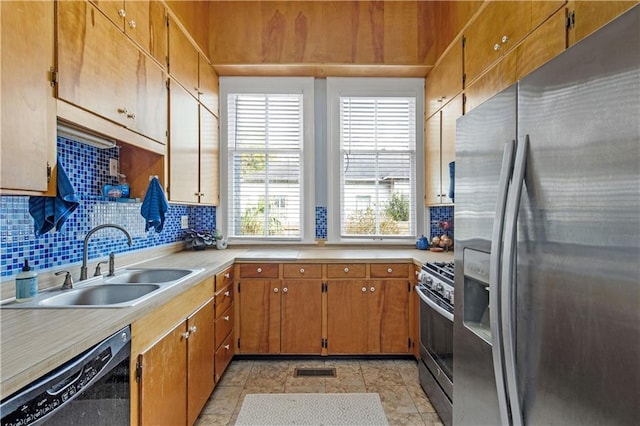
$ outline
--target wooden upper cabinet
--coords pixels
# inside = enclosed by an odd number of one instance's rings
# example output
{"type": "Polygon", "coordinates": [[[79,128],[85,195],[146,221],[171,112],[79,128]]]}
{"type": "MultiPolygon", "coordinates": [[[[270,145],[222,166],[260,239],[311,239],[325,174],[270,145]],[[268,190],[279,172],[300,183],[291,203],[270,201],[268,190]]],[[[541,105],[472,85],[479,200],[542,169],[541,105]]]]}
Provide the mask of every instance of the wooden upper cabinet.
{"type": "Polygon", "coordinates": [[[493,1],[489,3],[464,33],[465,40],[464,55],[464,70],[466,82],[471,82],[493,63],[498,60],[501,56],[524,37],[528,30],[530,22],[530,5],[528,1],[493,1]]]}
{"type": "Polygon", "coordinates": [[[219,136],[218,138],[219,129],[218,118],[200,104],[200,143],[199,148],[200,152],[199,157],[199,200],[200,204],[215,205],[219,205],[219,136]]]}
{"type": "Polygon", "coordinates": [[[166,143],[167,119],[167,94],[165,73],[153,60],[140,50],[99,11],[89,3],[72,1],[58,2],[58,98],[162,143],[166,143]]]}
{"type": "Polygon", "coordinates": [[[441,187],[440,183],[441,165],[440,149],[441,131],[441,112],[439,111],[427,119],[425,123],[425,205],[430,206],[440,204],[441,200],[441,187]]]}
{"type": "Polygon", "coordinates": [[[198,167],[199,155],[199,139],[198,102],[187,91],[178,85],[172,79],[170,90],[170,129],[169,154],[169,201],[175,201],[197,203],[199,199],[198,189],[199,171],[198,167]]]}
{"type": "Polygon", "coordinates": [[[166,23],[167,16],[165,8],[162,2],[151,0],[135,0],[131,1],[127,0],[125,4],[126,12],[124,28],[125,33],[141,47],[146,52],[164,67],[166,66],[167,46],[167,27],[166,23]]]}
{"type": "Polygon", "coordinates": [[[544,23],[535,30],[519,45],[468,87],[465,90],[466,97],[465,112],[470,111],[489,98],[506,88],[564,51],[566,46],[565,13],[564,9],[560,9],[544,23]]]}
{"type": "Polygon", "coordinates": [[[442,123],[441,148],[441,202],[444,204],[453,204],[454,202],[449,195],[450,183],[450,173],[449,164],[455,160],[456,121],[463,113],[462,96],[457,96],[442,109],[442,123]]]}
{"type": "Polygon", "coordinates": [[[568,45],[571,46],[639,3],[638,1],[603,1],[569,0],[567,8],[571,23],[568,33],[568,45]]]}
{"type": "Polygon", "coordinates": [[[206,58],[199,54],[199,101],[212,113],[217,117],[219,117],[219,79],[217,74],[206,58]]]}
{"type": "Polygon", "coordinates": [[[34,195],[56,195],[56,182],[53,176],[50,180],[48,170],[53,170],[56,164],[56,103],[50,77],[50,71],[54,65],[54,2],[15,1],[7,2],[1,1],[0,5],[1,25],[1,82],[0,97],[1,107],[0,160],[1,164],[0,175],[1,190],[34,195]]]}
{"type": "Polygon", "coordinates": [[[426,112],[426,117],[430,117],[452,99],[456,95],[462,91],[463,87],[463,66],[462,62],[463,56],[462,41],[460,37],[451,44],[449,49],[441,58],[438,63],[429,74],[426,79],[425,90],[426,112]]]}
{"type": "Polygon", "coordinates": [[[198,78],[198,67],[199,53],[187,37],[174,20],[170,17],[169,22],[169,74],[176,79],[194,98],[198,99],[198,89],[199,85],[198,78]]]}
{"type": "Polygon", "coordinates": [[[124,30],[124,24],[126,15],[125,4],[125,0],[91,0],[91,2],[115,24],[120,30],[124,30]]]}

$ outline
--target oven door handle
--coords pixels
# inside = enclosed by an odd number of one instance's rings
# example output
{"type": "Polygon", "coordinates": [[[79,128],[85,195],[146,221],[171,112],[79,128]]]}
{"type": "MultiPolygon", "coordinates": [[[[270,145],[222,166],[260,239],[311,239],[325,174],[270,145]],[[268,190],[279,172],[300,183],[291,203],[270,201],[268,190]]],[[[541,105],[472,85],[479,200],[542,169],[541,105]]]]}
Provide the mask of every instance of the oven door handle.
{"type": "Polygon", "coordinates": [[[416,287],[416,291],[422,301],[424,301],[431,308],[450,321],[453,322],[454,318],[453,314],[441,307],[433,301],[426,295],[420,290],[416,287]]]}

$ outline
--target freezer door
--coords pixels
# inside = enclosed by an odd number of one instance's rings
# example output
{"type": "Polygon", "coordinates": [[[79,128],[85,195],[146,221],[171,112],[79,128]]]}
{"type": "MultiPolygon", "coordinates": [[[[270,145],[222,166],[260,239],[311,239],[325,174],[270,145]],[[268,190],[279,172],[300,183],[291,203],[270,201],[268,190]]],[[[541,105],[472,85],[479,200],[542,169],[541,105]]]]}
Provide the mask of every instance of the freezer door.
{"type": "MultiPolygon", "coordinates": [[[[640,7],[636,7],[520,82],[518,100],[518,138],[530,138],[529,153],[518,223],[516,359],[518,386],[525,424],[637,424],[640,417],[640,60],[640,7]]],[[[463,385],[456,376],[455,389],[463,385]]]]}
{"type": "Polygon", "coordinates": [[[491,343],[489,297],[489,274],[475,274],[479,269],[488,270],[488,261],[492,243],[492,232],[498,201],[500,175],[505,145],[513,142],[516,138],[516,87],[512,86],[457,120],[456,136],[456,205],[455,212],[456,234],[455,261],[455,288],[456,300],[454,318],[454,370],[453,423],[471,425],[501,425],[491,343]]]}

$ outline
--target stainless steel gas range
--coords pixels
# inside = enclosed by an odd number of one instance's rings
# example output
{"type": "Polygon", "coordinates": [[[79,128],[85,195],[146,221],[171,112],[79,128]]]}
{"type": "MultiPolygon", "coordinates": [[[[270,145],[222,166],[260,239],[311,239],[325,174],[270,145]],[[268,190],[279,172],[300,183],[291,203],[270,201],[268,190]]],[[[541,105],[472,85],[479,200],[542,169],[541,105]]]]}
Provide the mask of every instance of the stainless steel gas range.
{"type": "Polygon", "coordinates": [[[416,290],[420,298],[419,316],[420,320],[420,349],[419,378],[422,387],[430,399],[445,425],[451,425],[452,421],[453,375],[453,329],[454,307],[454,262],[430,262],[424,264],[419,275],[419,281],[416,290]]]}

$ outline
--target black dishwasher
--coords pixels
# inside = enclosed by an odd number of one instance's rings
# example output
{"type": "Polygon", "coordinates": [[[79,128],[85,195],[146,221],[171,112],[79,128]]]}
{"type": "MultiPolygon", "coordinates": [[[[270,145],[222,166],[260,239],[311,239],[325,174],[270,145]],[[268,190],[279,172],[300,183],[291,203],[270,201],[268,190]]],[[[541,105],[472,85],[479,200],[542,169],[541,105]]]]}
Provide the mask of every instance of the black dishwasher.
{"type": "Polygon", "coordinates": [[[129,325],[110,337],[3,400],[0,404],[1,421],[2,425],[79,425],[87,426],[110,425],[128,425],[130,421],[130,396],[129,367],[131,347],[131,331],[129,325]]]}

